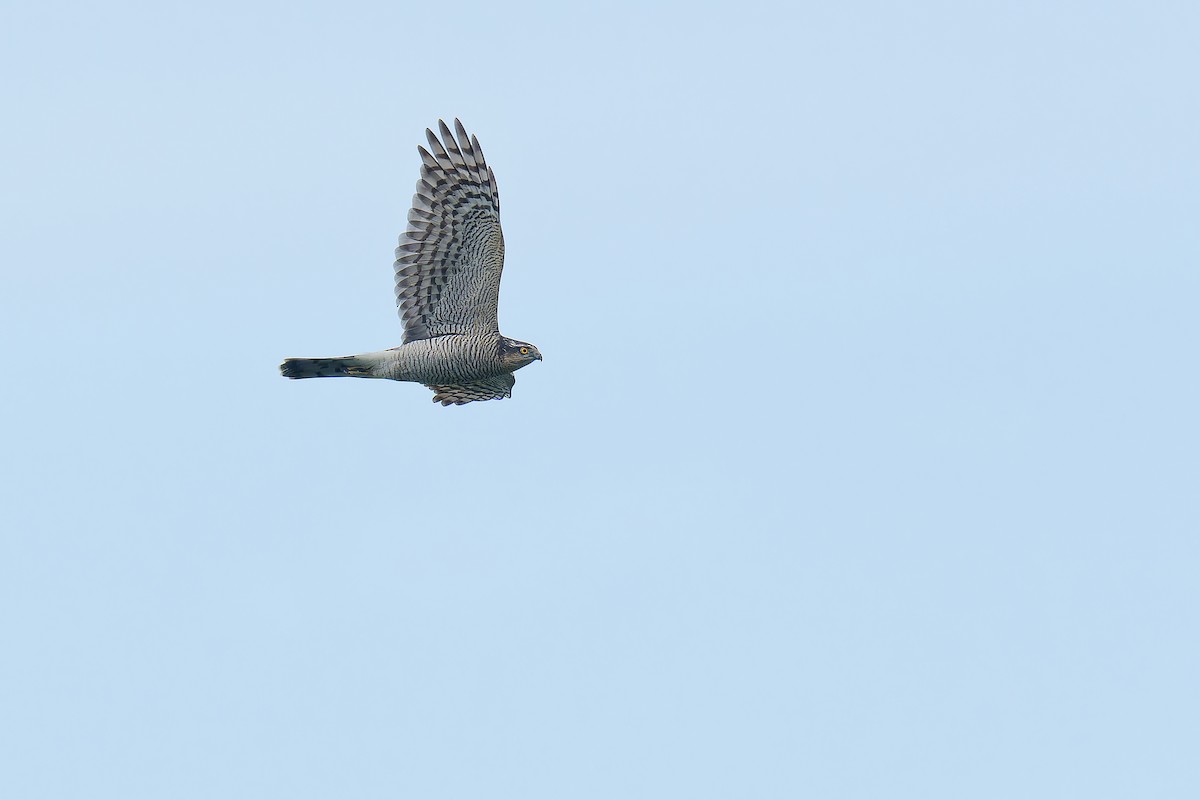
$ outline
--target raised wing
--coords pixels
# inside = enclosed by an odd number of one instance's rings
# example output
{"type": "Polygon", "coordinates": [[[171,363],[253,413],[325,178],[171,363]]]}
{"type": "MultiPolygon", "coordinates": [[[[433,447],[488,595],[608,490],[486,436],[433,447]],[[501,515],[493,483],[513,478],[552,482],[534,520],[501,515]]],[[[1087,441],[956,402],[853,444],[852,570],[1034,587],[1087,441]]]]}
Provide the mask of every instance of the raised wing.
{"type": "Polygon", "coordinates": [[[486,164],[477,138],[468,136],[461,122],[455,119],[456,138],[445,123],[439,120],[441,140],[427,128],[429,150],[419,147],[423,163],[408,218],[408,226],[396,250],[395,272],[397,305],[405,329],[403,342],[451,334],[478,334],[498,332],[497,316],[499,288],[505,255],[499,216],[499,203],[494,174],[486,164]]]}
{"type": "Polygon", "coordinates": [[[470,402],[511,397],[511,390],[515,383],[515,376],[510,373],[505,373],[479,382],[455,385],[425,385],[435,392],[433,402],[440,402],[444,407],[452,404],[461,405],[470,402]]]}

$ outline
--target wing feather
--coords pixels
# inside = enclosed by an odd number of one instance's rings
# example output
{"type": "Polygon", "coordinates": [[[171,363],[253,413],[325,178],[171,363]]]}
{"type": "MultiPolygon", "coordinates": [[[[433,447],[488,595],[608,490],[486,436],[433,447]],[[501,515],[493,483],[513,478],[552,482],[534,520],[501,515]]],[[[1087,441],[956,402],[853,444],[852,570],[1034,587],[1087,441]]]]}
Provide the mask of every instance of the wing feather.
{"type": "Polygon", "coordinates": [[[425,385],[435,392],[433,402],[440,402],[443,406],[464,404],[470,402],[511,397],[511,391],[515,383],[515,376],[508,373],[474,383],[450,385],[425,385]]]}
{"type": "Polygon", "coordinates": [[[422,164],[405,231],[398,244],[394,266],[397,305],[405,329],[404,342],[454,333],[467,334],[497,333],[498,296],[504,256],[503,236],[499,216],[499,202],[494,173],[487,165],[476,137],[468,135],[460,120],[456,119],[453,133],[444,121],[439,120],[440,139],[430,128],[426,132],[429,148],[418,147],[422,164]]]}

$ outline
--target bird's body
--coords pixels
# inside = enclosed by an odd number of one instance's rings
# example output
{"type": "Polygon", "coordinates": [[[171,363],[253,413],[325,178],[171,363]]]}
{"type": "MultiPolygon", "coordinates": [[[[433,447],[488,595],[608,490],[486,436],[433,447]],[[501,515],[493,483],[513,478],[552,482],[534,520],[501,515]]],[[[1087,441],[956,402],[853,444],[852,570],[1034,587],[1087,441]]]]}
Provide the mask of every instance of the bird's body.
{"type": "Polygon", "coordinates": [[[505,253],[494,174],[485,162],[477,139],[469,137],[456,119],[457,140],[445,123],[439,123],[442,140],[427,129],[430,151],[419,147],[423,164],[406,230],[395,253],[396,299],[405,328],[403,345],[387,350],[344,357],[317,359],[286,359],[280,372],[288,378],[337,377],[379,378],[420,383],[435,391],[434,401],[447,405],[511,396],[515,370],[542,358],[535,346],[500,335],[497,322],[498,292],[505,253]]]}

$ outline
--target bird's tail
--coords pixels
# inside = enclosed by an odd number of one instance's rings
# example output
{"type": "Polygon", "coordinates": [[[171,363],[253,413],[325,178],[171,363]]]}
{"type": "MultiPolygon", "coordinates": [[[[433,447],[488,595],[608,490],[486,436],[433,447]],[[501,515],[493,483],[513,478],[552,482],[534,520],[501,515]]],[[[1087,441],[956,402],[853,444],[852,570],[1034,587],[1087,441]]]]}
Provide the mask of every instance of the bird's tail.
{"type": "Polygon", "coordinates": [[[312,359],[302,358],[288,358],[280,366],[281,375],[293,379],[346,376],[355,377],[372,377],[371,364],[357,356],[312,359]]]}

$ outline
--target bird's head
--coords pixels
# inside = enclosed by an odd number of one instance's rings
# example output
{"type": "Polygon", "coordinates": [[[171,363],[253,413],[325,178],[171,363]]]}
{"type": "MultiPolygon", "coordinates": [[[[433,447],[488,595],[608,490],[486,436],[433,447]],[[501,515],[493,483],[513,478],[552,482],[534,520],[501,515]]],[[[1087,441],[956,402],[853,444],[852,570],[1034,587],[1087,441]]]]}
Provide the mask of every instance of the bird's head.
{"type": "Polygon", "coordinates": [[[502,338],[500,348],[501,361],[514,369],[518,369],[535,361],[542,361],[542,356],[537,347],[529,343],[511,339],[502,338]]]}

